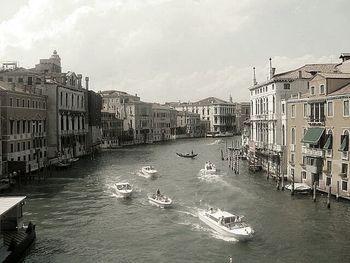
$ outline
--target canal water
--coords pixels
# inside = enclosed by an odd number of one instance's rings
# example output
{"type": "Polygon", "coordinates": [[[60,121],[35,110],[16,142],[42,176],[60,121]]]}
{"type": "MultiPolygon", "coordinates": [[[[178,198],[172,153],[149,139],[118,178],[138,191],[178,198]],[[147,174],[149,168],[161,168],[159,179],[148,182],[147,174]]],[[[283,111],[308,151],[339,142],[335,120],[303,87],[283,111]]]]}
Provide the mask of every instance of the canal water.
{"type": "Polygon", "coordinates": [[[274,180],[267,181],[265,174],[249,172],[245,161],[241,162],[239,175],[232,173],[225,162],[220,160],[220,149],[224,149],[225,142],[219,143],[213,139],[186,139],[167,143],[125,148],[102,153],[93,160],[87,159],[81,160],[70,169],[53,173],[51,177],[41,182],[32,182],[15,191],[15,194],[27,194],[28,198],[25,208],[25,220],[34,222],[37,227],[37,239],[24,262],[202,262],[229,262],[230,257],[236,262],[349,262],[350,254],[350,203],[333,201],[330,210],[326,208],[326,196],[319,196],[316,203],[311,201],[311,196],[291,196],[289,192],[276,191],[274,180]],[[198,210],[210,207],[218,207],[243,216],[255,231],[254,239],[248,242],[240,242],[222,237],[200,222],[197,216],[198,210]],[[161,209],[150,205],[147,200],[147,193],[155,193],[158,188],[174,199],[175,205],[173,209],[161,209]],[[119,199],[112,186],[119,181],[129,181],[136,190],[132,199],[128,200],[119,199]],[[151,164],[157,168],[159,175],[155,180],[141,176],[139,172],[142,165],[151,164]],[[199,172],[208,160],[214,162],[221,171],[214,175],[205,176],[199,172]],[[195,160],[177,157],[175,152],[189,152],[192,150],[200,154],[195,160]]]}

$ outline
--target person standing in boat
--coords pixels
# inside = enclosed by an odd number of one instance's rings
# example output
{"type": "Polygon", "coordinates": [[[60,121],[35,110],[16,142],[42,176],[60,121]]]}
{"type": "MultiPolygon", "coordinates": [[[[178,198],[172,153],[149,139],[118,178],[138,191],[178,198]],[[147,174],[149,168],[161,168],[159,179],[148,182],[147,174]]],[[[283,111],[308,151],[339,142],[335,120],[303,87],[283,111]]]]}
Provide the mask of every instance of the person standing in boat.
{"type": "Polygon", "coordinates": [[[157,192],[157,196],[161,196],[159,195],[161,194],[159,189],[158,188],[156,194],[157,192]]]}
{"type": "Polygon", "coordinates": [[[193,154],[193,149],[191,152],[192,156],[193,154]]]}

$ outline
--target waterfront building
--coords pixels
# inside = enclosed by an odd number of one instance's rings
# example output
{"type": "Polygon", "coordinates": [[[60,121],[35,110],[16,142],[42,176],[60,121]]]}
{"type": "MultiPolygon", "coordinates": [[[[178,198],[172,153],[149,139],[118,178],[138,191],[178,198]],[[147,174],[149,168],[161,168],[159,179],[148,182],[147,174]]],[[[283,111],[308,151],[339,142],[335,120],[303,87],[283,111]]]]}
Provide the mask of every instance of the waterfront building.
{"type": "Polygon", "coordinates": [[[92,152],[99,149],[102,141],[102,122],[101,117],[102,101],[102,97],[98,94],[91,90],[89,90],[88,93],[88,137],[87,148],[89,152],[92,152]]]}
{"type": "Polygon", "coordinates": [[[152,107],[153,120],[152,121],[152,128],[153,142],[164,141],[169,140],[173,137],[171,137],[170,122],[170,107],[168,106],[157,104],[153,104],[152,107]]]}
{"type": "Polygon", "coordinates": [[[21,170],[23,172],[28,172],[35,171],[41,168],[46,164],[47,156],[47,96],[43,95],[43,90],[34,86],[24,85],[12,82],[8,83],[0,81],[1,121],[2,153],[3,159],[7,164],[9,172],[21,170]]]}
{"type": "Polygon", "coordinates": [[[123,144],[132,143],[133,141],[133,134],[128,134],[128,132],[123,130],[123,120],[121,119],[116,118],[116,117],[115,113],[110,112],[106,111],[101,111],[101,115],[102,137],[101,148],[105,149],[109,149],[116,148],[122,145],[123,144]]]}
{"type": "Polygon", "coordinates": [[[133,135],[133,144],[149,143],[153,143],[152,128],[152,122],[153,118],[152,109],[152,103],[142,102],[138,96],[131,95],[126,92],[111,90],[99,92],[103,98],[102,103],[103,112],[104,111],[115,113],[116,118],[123,120],[123,128],[127,135],[133,135]]]}
{"type": "Polygon", "coordinates": [[[201,120],[206,120],[210,122],[208,132],[215,133],[221,133],[230,132],[235,134],[239,133],[237,122],[237,118],[236,113],[237,103],[229,102],[213,97],[208,97],[208,98],[195,102],[189,102],[185,103],[177,102],[171,102],[167,104],[173,107],[180,112],[182,111],[196,113],[200,115],[201,120]]]}
{"type": "Polygon", "coordinates": [[[264,169],[275,175],[279,168],[281,174],[287,174],[287,161],[285,148],[286,126],[282,124],[282,101],[299,92],[304,93],[308,91],[308,82],[316,73],[321,72],[331,73],[338,72],[337,64],[307,64],[297,69],[277,74],[275,74],[275,68],[272,68],[270,59],[270,74],[268,80],[262,83],[257,83],[254,71],[253,86],[249,88],[250,92],[250,98],[251,128],[250,137],[251,143],[249,148],[254,150],[253,155],[259,158],[264,169]]]}
{"type": "Polygon", "coordinates": [[[5,175],[5,171],[3,171],[4,167],[3,166],[2,151],[2,128],[1,130],[2,124],[1,111],[1,107],[2,103],[0,98],[0,179],[4,173],[5,175]]]}
{"type": "Polygon", "coordinates": [[[198,137],[206,135],[201,133],[201,121],[199,113],[195,113],[187,111],[179,111],[177,115],[177,130],[176,135],[177,133],[177,138],[188,137],[198,137]]]}
{"type": "Polygon", "coordinates": [[[317,73],[309,82],[309,92],[305,94],[292,97],[286,101],[287,129],[287,140],[288,176],[296,182],[304,182],[311,186],[315,182],[319,191],[328,191],[328,186],[331,186],[332,193],[346,198],[350,198],[350,190],[348,185],[349,171],[349,143],[350,121],[349,103],[350,93],[350,74],[344,73],[317,73]]]}
{"type": "Polygon", "coordinates": [[[236,120],[237,125],[236,130],[237,128],[238,133],[243,134],[245,122],[250,119],[250,103],[248,102],[241,102],[236,104],[236,120]]]}
{"type": "MultiPolygon", "coordinates": [[[[4,70],[0,71],[0,80],[18,85],[22,85],[25,91],[38,89],[42,90],[42,94],[47,96],[48,127],[50,131],[47,138],[47,154],[49,159],[59,158],[69,158],[83,155],[87,153],[86,148],[88,128],[87,115],[87,90],[82,87],[82,75],[73,72],[61,73],[61,59],[55,50],[49,59],[41,59],[39,64],[31,69],[18,68],[16,64],[11,67],[4,70]]],[[[88,78],[86,78],[86,86],[88,90],[88,78]]]]}

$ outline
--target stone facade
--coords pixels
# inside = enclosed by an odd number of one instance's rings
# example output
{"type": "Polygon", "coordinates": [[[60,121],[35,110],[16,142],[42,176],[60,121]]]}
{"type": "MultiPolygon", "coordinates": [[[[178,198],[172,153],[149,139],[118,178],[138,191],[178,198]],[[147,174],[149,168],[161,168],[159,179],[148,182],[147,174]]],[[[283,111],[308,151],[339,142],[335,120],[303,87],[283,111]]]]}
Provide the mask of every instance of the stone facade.
{"type": "Polygon", "coordinates": [[[292,98],[287,101],[287,141],[288,173],[289,178],[294,178],[294,182],[304,182],[311,186],[315,182],[319,190],[327,192],[330,185],[332,193],[346,198],[350,198],[350,193],[348,185],[349,171],[349,149],[350,115],[349,108],[350,86],[350,74],[334,73],[330,74],[324,73],[318,73],[309,82],[309,92],[303,95],[292,98]],[[316,139],[311,142],[309,138],[313,134],[316,139]]]}
{"type": "Polygon", "coordinates": [[[25,172],[35,171],[41,168],[46,164],[47,156],[47,132],[48,128],[47,123],[47,96],[43,95],[42,89],[26,86],[12,82],[8,83],[0,82],[1,114],[2,123],[1,127],[3,160],[6,161],[8,166],[15,167],[18,163],[18,167],[25,167],[25,172]]]}

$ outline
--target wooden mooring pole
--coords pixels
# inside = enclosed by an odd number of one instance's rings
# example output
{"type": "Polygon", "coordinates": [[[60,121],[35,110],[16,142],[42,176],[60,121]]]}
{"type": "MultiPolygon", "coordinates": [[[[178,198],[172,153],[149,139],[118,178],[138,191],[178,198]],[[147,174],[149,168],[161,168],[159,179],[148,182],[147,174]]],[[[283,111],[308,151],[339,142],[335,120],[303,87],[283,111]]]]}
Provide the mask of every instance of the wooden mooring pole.
{"type": "Polygon", "coordinates": [[[316,180],[313,185],[313,201],[316,202],[316,180]]]}
{"type": "Polygon", "coordinates": [[[295,178],[294,177],[294,172],[292,172],[292,182],[291,195],[294,195],[294,182],[295,178]]]}
{"type": "Polygon", "coordinates": [[[267,169],[267,180],[269,180],[270,168],[270,163],[268,159],[266,160],[268,160],[267,169]]]}
{"type": "Polygon", "coordinates": [[[337,182],[337,189],[336,196],[336,200],[339,201],[339,194],[340,184],[338,180],[337,182]]]}
{"type": "Polygon", "coordinates": [[[330,209],[330,202],[331,192],[331,188],[330,184],[328,189],[327,204],[327,208],[330,209]]]}

